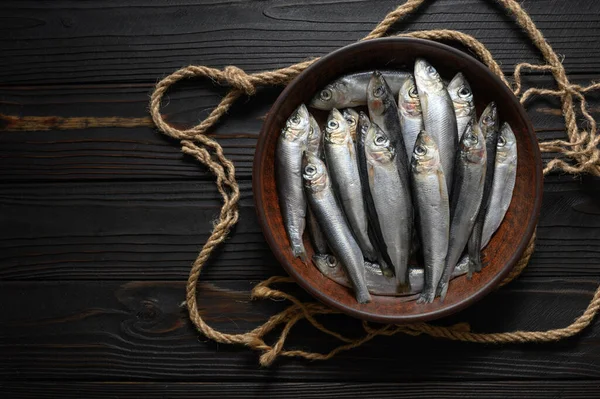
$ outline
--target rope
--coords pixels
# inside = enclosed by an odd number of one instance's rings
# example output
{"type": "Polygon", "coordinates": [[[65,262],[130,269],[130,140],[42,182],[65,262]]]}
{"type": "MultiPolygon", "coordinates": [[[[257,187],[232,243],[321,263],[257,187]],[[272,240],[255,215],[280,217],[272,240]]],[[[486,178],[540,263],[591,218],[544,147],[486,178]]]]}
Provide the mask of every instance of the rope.
{"type": "MultiPolygon", "coordinates": [[[[301,302],[293,296],[270,286],[274,284],[294,283],[290,277],[272,277],[256,285],[252,292],[252,299],[283,299],[292,302],[290,306],[253,330],[242,334],[226,334],[212,328],[203,319],[199,312],[197,298],[197,284],[202,268],[215,248],[224,241],[239,217],[237,206],[240,195],[233,164],[224,154],[218,142],[206,136],[206,132],[229,111],[230,107],[243,95],[252,96],[260,87],[285,85],[314,62],[316,58],[276,70],[249,74],[234,66],[228,66],[221,70],[204,66],[187,66],[162,79],[156,86],[150,100],[150,113],[157,128],[165,134],[180,140],[183,152],[194,157],[215,175],[217,188],[223,199],[223,205],[210,236],[192,265],[187,284],[186,304],[190,318],[200,333],[220,343],[240,344],[261,352],[260,365],[269,366],[278,356],[301,357],[312,360],[326,360],[343,351],[357,347],[380,335],[391,336],[399,333],[413,336],[424,335],[458,341],[493,344],[557,341],[577,334],[589,325],[600,309],[600,286],[596,291],[587,308],[573,323],[566,327],[544,331],[520,331],[485,334],[471,332],[468,323],[461,323],[451,326],[440,326],[424,323],[397,326],[389,325],[373,329],[366,321],[362,324],[365,334],[358,338],[347,337],[324,326],[314,318],[319,315],[340,313],[319,303],[301,302]],[[204,121],[184,131],[174,128],[165,121],[160,111],[163,96],[169,88],[179,81],[191,78],[209,78],[216,84],[230,86],[230,90],[204,121]],[[296,323],[304,318],[319,330],[336,338],[345,343],[326,353],[317,353],[298,350],[285,350],[284,345],[288,335],[296,323]],[[266,334],[281,326],[281,332],[274,344],[270,345],[263,340],[266,334]]],[[[561,157],[552,159],[544,169],[544,174],[557,170],[573,174],[587,173],[600,176],[600,152],[597,147],[600,142],[596,122],[587,109],[585,94],[600,89],[600,83],[583,86],[571,84],[558,57],[526,12],[513,0],[497,0],[516,21],[540,51],[546,63],[542,65],[519,63],[514,70],[514,92],[523,104],[534,95],[554,96],[560,99],[568,140],[555,140],[540,143],[540,151],[558,153],[561,157]],[[523,92],[521,74],[524,69],[551,72],[556,82],[558,89],[529,88],[523,92]],[[587,130],[578,130],[575,105],[578,100],[580,112],[587,124],[587,130]]],[[[463,44],[476,54],[506,85],[510,85],[499,66],[485,46],[472,36],[454,30],[430,30],[412,32],[398,35],[441,41],[455,41],[463,44]]],[[[408,0],[385,17],[362,41],[383,37],[395,23],[418,8],[426,0],[408,0]]],[[[534,250],[535,233],[522,257],[501,286],[513,280],[525,269],[534,250]]]]}

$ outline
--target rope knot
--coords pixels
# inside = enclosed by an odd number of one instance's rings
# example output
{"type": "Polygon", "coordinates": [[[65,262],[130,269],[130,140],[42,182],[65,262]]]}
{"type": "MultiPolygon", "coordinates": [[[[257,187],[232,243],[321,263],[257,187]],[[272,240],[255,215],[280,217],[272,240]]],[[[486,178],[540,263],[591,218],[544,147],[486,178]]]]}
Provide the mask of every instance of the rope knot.
{"type": "Polygon", "coordinates": [[[250,76],[241,69],[237,67],[233,66],[226,66],[223,71],[226,81],[233,87],[245,93],[246,95],[251,96],[256,93],[256,89],[254,85],[250,80],[250,76]]]}

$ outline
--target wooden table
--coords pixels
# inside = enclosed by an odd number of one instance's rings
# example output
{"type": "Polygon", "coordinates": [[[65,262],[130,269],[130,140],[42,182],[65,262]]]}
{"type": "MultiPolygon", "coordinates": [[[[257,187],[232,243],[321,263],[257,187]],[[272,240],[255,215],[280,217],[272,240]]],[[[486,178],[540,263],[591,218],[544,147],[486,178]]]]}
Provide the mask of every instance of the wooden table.
{"type": "MultiPolygon", "coordinates": [[[[600,396],[600,321],[596,321],[579,336],[558,343],[498,346],[454,343],[423,337],[382,337],[323,363],[281,358],[270,368],[259,368],[256,354],[244,348],[216,344],[198,335],[180,307],[189,266],[207,236],[220,203],[211,175],[154,128],[147,113],[149,94],[157,80],[183,65],[202,64],[217,67],[235,65],[251,72],[281,67],[328,52],[361,38],[398,3],[394,1],[240,1],[223,3],[204,0],[116,1],[4,1],[0,6],[0,228],[0,389],[6,397],[325,397],[333,394],[380,397],[517,397],[592,397],[600,396]]],[[[547,177],[536,251],[524,276],[444,323],[468,321],[475,331],[543,330],[568,325],[584,310],[600,279],[600,179],[553,174],[547,177]]],[[[271,254],[258,227],[250,186],[252,155],[262,119],[281,89],[266,89],[235,107],[225,122],[212,132],[236,167],[241,190],[240,221],[232,235],[207,266],[200,285],[202,314],[217,330],[244,332],[287,304],[279,302],[249,302],[248,292],[257,281],[284,273],[271,254]]],[[[396,30],[451,28],[479,37],[509,74],[519,61],[541,62],[537,52],[501,8],[492,2],[443,0],[426,4],[396,30]]],[[[600,3],[582,0],[562,1],[527,1],[524,6],[560,55],[573,82],[584,84],[599,78],[600,3]]],[[[189,127],[207,115],[225,91],[204,81],[182,84],[170,93],[164,111],[170,123],[189,127]]],[[[566,136],[557,100],[537,97],[527,106],[540,140],[566,136]]],[[[337,343],[300,322],[286,346],[324,352],[337,343]]],[[[333,316],[325,321],[352,334],[358,334],[358,321],[333,316]]],[[[526,75],[526,84],[552,87],[551,76],[535,73],[526,75]]],[[[600,95],[593,94],[589,106],[596,119],[600,114],[600,95]]]]}

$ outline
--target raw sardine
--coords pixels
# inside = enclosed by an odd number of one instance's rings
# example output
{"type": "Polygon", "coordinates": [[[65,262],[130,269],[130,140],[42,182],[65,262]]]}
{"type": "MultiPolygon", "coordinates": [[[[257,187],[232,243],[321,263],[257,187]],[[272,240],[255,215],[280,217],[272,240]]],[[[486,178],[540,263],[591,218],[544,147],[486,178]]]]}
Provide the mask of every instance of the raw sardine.
{"type": "Polygon", "coordinates": [[[450,200],[450,234],[445,269],[437,289],[442,301],[446,295],[450,278],[457,263],[468,241],[480,207],[484,188],[486,168],[486,156],[485,139],[476,120],[472,120],[467,124],[459,145],[459,150],[454,168],[455,178],[450,200]]]}
{"type": "MultiPolygon", "coordinates": [[[[313,247],[317,254],[323,254],[328,253],[328,249],[326,240],[317,220],[309,205],[307,208],[307,225],[313,247]]],[[[321,130],[317,122],[311,114],[309,117],[310,127],[307,142],[307,152],[320,158],[323,158],[323,143],[321,130]]]]}
{"type": "Polygon", "coordinates": [[[306,108],[302,103],[294,112],[287,121],[278,139],[276,154],[276,180],[283,221],[290,243],[293,255],[305,261],[307,257],[303,241],[303,236],[306,220],[306,199],[302,184],[302,154],[306,149],[308,136],[310,128],[309,114],[306,108]]]}
{"type": "Polygon", "coordinates": [[[434,139],[439,150],[439,154],[445,176],[448,192],[452,188],[454,160],[458,142],[458,135],[455,115],[452,101],[441,78],[436,69],[423,59],[417,59],[415,63],[415,80],[420,100],[424,124],[424,128],[434,139]]]}
{"type": "MultiPolygon", "coordinates": [[[[311,101],[310,106],[318,109],[327,110],[365,105],[367,101],[366,91],[372,72],[368,71],[346,75],[329,84],[316,94],[311,101]]],[[[391,70],[381,71],[395,96],[399,91],[401,86],[408,75],[407,72],[391,70]]]]}
{"type": "Polygon", "coordinates": [[[330,114],[325,127],[324,142],[325,158],[334,189],[337,194],[352,229],[365,257],[373,262],[377,259],[375,250],[368,236],[368,222],[357,163],[355,146],[350,135],[350,129],[346,121],[340,112],[334,108],[330,114]]]}
{"type": "Polygon", "coordinates": [[[449,240],[450,215],[448,194],[446,181],[440,159],[440,155],[435,140],[424,130],[418,134],[411,162],[412,181],[413,193],[418,210],[417,215],[417,223],[424,260],[425,272],[425,280],[423,292],[417,301],[420,303],[430,303],[434,300],[438,284],[444,269],[449,240]]]}
{"type": "Polygon", "coordinates": [[[318,220],[327,221],[321,226],[331,250],[344,267],[353,286],[356,299],[360,303],[370,302],[371,298],[367,287],[365,278],[364,261],[361,250],[352,233],[341,208],[336,200],[325,164],[318,158],[313,155],[305,153],[302,164],[304,185],[306,188],[308,201],[318,220]]]}
{"type": "Polygon", "coordinates": [[[481,254],[482,238],[485,216],[491,201],[495,167],[495,163],[498,140],[498,122],[496,105],[492,102],[486,108],[482,114],[478,123],[485,138],[487,158],[486,163],[486,172],[483,195],[480,208],[468,243],[468,254],[469,258],[468,277],[472,276],[473,272],[480,271],[482,266],[481,261],[481,254]]]}

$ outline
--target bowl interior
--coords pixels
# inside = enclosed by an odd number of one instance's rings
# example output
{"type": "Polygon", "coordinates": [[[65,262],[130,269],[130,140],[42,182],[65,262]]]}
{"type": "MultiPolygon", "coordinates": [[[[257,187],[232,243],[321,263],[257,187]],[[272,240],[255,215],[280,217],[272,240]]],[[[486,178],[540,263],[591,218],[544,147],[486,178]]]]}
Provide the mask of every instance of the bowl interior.
{"type": "MultiPolygon", "coordinates": [[[[536,225],[541,201],[542,187],[541,160],[536,138],[526,113],[511,91],[483,64],[464,53],[450,47],[431,41],[407,38],[386,38],[357,43],[341,49],[321,59],[303,72],[283,91],[271,109],[263,127],[256,150],[253,172],[253,186],[257,210],[264,234],[273,252],[289,274],[306,290],[321,301],[350,315],[370,321],[398,323],[429,320],[451,314],[471,304],[493,289],[507,275],[523,253],[536,225]],[[497,102],[500,119],[509,123],[513,129],[517,139],[518,156],[517,177],[512,202],[503,222],[482,254],[487,266],[470,280],[463,276],[453,279],[444,303],[437,298],[432,304],[418,304],[400,297],[373,296],[372,303],[358,304],[350,290],[325,277],[311,262],[304,263],[292,256],[281,216],[275,179],[274,161],[277,138],[289,115],[302,103],[308,104],[312,96],[330,81],[348,73],[378,69],[400,69],[411,70],[416,57],[424,57],[438,70],[442,78],[450,80],[460,70],[470,83],[474,96],[478,116],[490,101],[497,102]]],[[[314,253],[307,237],[305,243],[309,257],[314,253]]]]}

